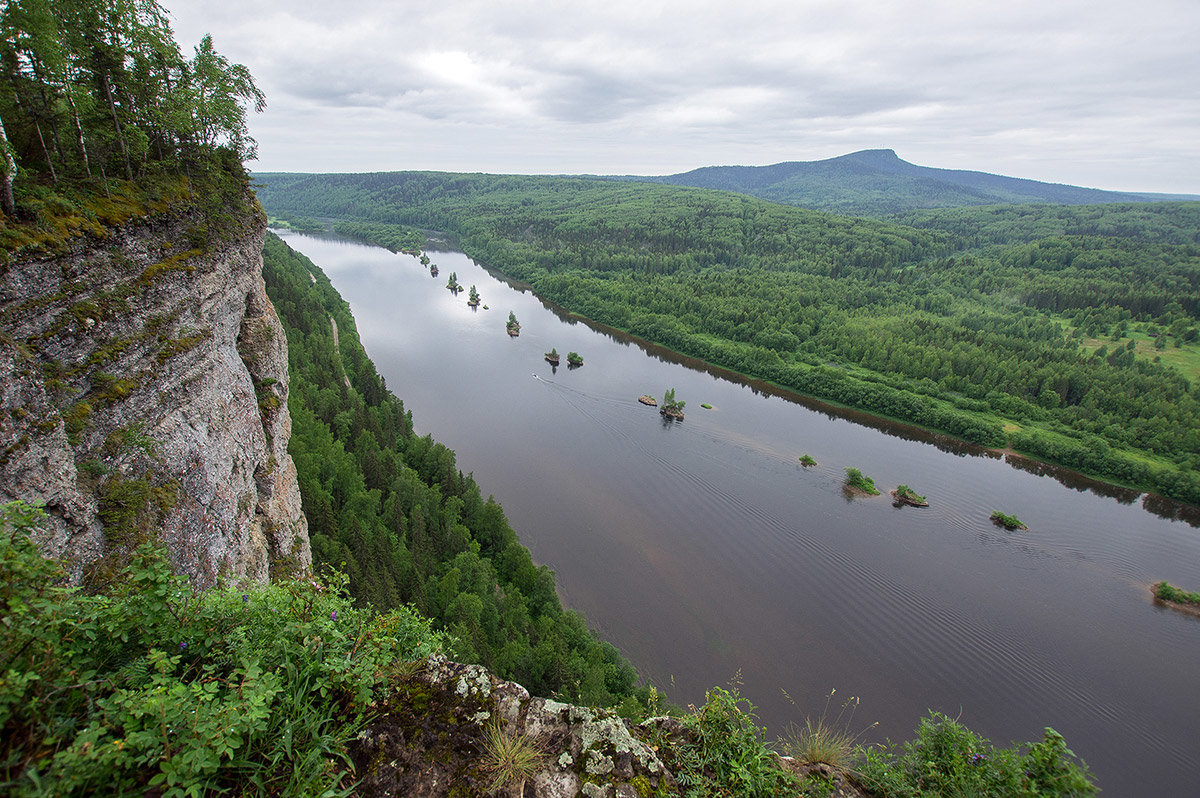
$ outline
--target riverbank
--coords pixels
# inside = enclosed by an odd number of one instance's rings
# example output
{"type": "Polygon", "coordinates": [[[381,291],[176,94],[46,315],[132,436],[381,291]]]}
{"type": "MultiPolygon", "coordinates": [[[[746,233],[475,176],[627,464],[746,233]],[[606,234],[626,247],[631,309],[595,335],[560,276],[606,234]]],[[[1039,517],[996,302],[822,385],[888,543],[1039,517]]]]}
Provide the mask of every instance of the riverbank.
{"type": "MultiPolygon", "coordinates": [[[[772,394],[823,412],[831,412],[861,424],[909,439],[929,443],[952,453],[980,453],[1007,461],[1019,468],[1045,474],[1074,489],[1094,489],[1103,494],[1119,496],[1123,501],[1131,501],[1143,495],[1154,498],[1147,510],[1166,517],[1183,519],[1194,526],[1200,526],[1200,503],[1187,502],[1159,491],[1152,485],[1119,480],[1105,474],[1080,468],[1042,456],[1039,452],[1020,446],[1013,436],[1025,434],[1032,440],[1042,440],[1051,436],[1066,437],[1035,428],[1024,427],[1012,421],[979,414],[979,420],[1000,424],[1007,437],[1003,445],[990,446],[974,442],[945,430],[816,395],[802,392],[777,381],[745,373],[642,337],[626,329],[601,322],[570,310],[541,295],[534,286],[513,279],[490,267],[484,267],[490,273],[507,282],[531,293],[559,316],[581,322],[601,332],[639,345],[648,353],[658,357],[668,356],[680,363],[726,379],[748,385],[757,391],[772,394]]],[[[927,396],[934,402],[944,402],[927,396]]]]}
{"type": "Polygon", "coordinates": [[[830,691],[863,697],[861,727],[880,721],[865,741],[908,738],[914,719],[932,706],[954,717],[965,706],[979,731],[997,741],[1021,739],[1049,724],[1062,732],[1112,794],[1138,794],[1129,784],[1167,788],[1195,758],[1145,734],[1150,727],[1181,741],[1195,737],[1196,696],[1149,715],[1164,689],[1186,694],[1200,637],[1180,647],[1177,630],[1195,619],[1159,611],[1128,591],[1126,576],[1200,586],[1195,531],[1098,492],[1070,489],[943,437],[935,448],[929,435],[800,402],[652,346],[557,315],[530,292],[510,291],[459,252],[438,255],[442,270],[478,287],[500,313],[520,316],[523,334],[515,341],[447,292],[412,260],[382,250],[295,238],[329,273],[350,303],[378,372],[399,387],[420,428],[456,451],[458,466],[495,494],[536,561],[554,569],[562,597],[679,703],[701,705],[706,690],[741,671],[742,693],[755,703],[770,734],[779,734],[830,691]],[[930,511],[894,510],[890,499],[847,501],[840,490],[845,465],[858,465],[886,489],[904,482],[930,494],[930,511]],[[657,413],[632,407],[653,386],[674,386],[679,396],[712,402],[722,413],[690,412],[684,424],[663,424],[657,413]],[[529,366],[553,346],[587,353],[588,369],[531,379],[529,366]],[[1004,535],[986,520],[993,508],[1014,510],[1038,530],[1036,535],[1004,535]],[[1147,651],[1175,645],[1182,655],[1170,661],[1120,658],[1131,645],[1147,651]],[[486,401],[460,389],[464,373],[488,388],[486,401]],[[1098,721],[1095,706],[1125,718],[1119,729],[1098,721]],[[822,465],[805,473],[795,456],[808,452],[822,465]],[[1084,645],[1071,635],[1080,623],[1095,630],[1084,645]],[[1046,603],[1081,607],[1074,613],[1044,613],[1046,603]],[[1065,641],[1051,654],[1035,644],[1046,638],[1065,641]],[[1096,700],[1079,703],[1077,684],[1096,700]],[[1058,557],[1061,551],[1079,551],[1084,559],[1058,557]]]}

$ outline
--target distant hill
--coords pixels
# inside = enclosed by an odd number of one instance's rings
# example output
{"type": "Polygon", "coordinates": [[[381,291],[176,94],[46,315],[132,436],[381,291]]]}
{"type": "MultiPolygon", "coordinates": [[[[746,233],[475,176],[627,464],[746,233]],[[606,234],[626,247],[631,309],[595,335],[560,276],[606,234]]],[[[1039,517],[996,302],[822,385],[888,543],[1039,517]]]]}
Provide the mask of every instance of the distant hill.
{"type": "Polygon", "coordinates": [[[1009,177],[977,171],[940,169],[916,165],[900,159],[892,149],[866,150],[820,161],[787,162],[766,166],[714,166],[668,176],[627,176],[618,179],[700,187],[739,192],[781,203],[851,215],[878,216],[920,209],[982,205],[1042,203],[1067,205],[1176,200],[1200,200],[1200,196],[1116,192],[1009,177]]]}

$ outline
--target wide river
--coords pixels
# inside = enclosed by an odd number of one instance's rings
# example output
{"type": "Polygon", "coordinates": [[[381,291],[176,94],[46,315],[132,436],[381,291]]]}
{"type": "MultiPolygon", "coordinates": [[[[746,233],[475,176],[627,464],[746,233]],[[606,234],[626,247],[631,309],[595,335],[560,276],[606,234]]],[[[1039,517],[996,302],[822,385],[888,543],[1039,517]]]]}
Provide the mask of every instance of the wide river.
{"type": "Polygon", "coordinates": [[[431,252],[437,279],[413,257],[359,244],[283,233],[285,241],[320,265],[352,307],[364,345],[391,389],[412,411],[417,429],[456,450],[459,467],[495,496],[535,559],[556,571],[561,597],[678,704],[701,704],[706,688],[737,682],[773,737],[829,704],[831,716],[851,696],[861,700],[849,727],[866,741],[910,738],[918,719],[932,709],[956,718],[997,744],[1040,739],[1043,727],[1052,725],[1090,766],[1107,796],[1200,795],[1200,619],[1154,606],[1148,587],[1159,579],[1200,591],[1200,513],[1103,486],[779,393],[573,319],[492,275],[457,251],[431,252]],[[668,422],[636,398],[671,388],[687,403],[683,422],[668,422]],[[872,477],[885,496],[849,498],[841,486],[848,465],[872,477]],[[885,493],[902,482],[928,497],[929,508],[895,507],[885,493]],[[487,308],[472,309],[444,287],[452,271],[463,286],[476,285],[487,308]],[[988,521],[993,509],[1020,516],[1029,531],[1006,532],[988,521]],[[517,339],[504,333],[510,310],[523,325],[517,339]],[[555,370],[542,357],[554,346],[564,359],[555,370]],[[567,369],[568,351],[582,354],[584,367],[567,369]],[[820,463],[806,470],[797,459],[807,452],[820,463]]]}

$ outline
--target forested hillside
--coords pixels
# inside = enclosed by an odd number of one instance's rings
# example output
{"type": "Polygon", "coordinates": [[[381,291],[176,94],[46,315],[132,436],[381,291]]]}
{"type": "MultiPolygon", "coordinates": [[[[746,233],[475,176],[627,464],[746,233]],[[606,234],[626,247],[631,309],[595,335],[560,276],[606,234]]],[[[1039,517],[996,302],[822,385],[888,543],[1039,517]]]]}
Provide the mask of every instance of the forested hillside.
{"type": "Polygon", "coordinates": [[[390,392],[361,347],[350,310],[318,267],[270,235],[264,251],[264,271],[269,293],[288,333],[292,435],[289,451],[295,461],[315,562],[344,569],[349,577],[351,595],[381,611],[411,604],[451,634],[456,658],[485,665],[497,674],[520,682],[537,695],[557,695],[576,702],[605,706],[634,698],[636,673],[612,645],[598,641],[579,614],[560,607],[553,574],[544,566],[535,566],[492,496],[484,499],[474,480],[457,469],[454,453],[428,436],[414,434],[412,416],[390,392]],[[338,343],[335,348],[332,322],[336,322],[338,343]]]}
{"type": "Polygon", "coordinates": [[[1200,504],[1200,408],[1192,363],[1200,320],[1200,203],[1173,203],[1064,207],[1024,206],[913,212],[904,224],[834,216],[717,191],[585,179],[422,173],[356,175],[258,175],[260,198],[269,211],[367,221],[364,233],[399,235],[406,225],[454,232],[468,253],[571,310],[690,355],[815,396],[933,428],[990,446],[1007,446],[1105,478],[1200,504]]]}

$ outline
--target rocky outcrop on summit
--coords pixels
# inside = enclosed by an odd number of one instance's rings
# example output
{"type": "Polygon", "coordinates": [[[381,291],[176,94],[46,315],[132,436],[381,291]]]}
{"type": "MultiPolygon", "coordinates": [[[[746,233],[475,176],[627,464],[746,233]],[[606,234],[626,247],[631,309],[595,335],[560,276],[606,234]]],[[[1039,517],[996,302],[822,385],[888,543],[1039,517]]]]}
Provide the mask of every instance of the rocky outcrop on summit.
{"type": "Polygon", "coordinates": [[[539,798],[635,798],[648,794],[677,794],[677,786],[651,742],[680,724],[669,718],[654,719],[638,726],[629,724],[611,711],[581,707],[532,696],[521,685],[499,679],[481,666],[454,663],[439,655],[413,665],[413,673],[396,678],[392,691],[376,715],[350,745],[350,754],[362,779],[357,786],[359,796],[409,796],[413,798],[447,798],[451,796],[497,794],[491,789],[508,787],[511,795],[519,794],[516,785],[495,784],[496,773],[484,730],[492,724],[504,735],[523,738],[538,751],[538,762],[528,775],[522,794],[539,798]]]}
{"type": "Polygon", "coordinates": [[[239,224],[227,228],[221,242],[211,243],[203,219],[176,213],[109,230],[105,238],[80,240],[59,256],[9,260],[0,270],[0,502],[15,499],[44,503],[49,518],[37,541],[47,555],[69,560],[76,580],[94,571],[100,577],[147,535],[161,536],[175,569],[205,587],[222,574],[265,582],[273,571],[310,567],[311,557],[294,465],[286,452],[290,431],[286,337],[264,290],[261,256],[265,224],[251,198],[239,224]]]}

